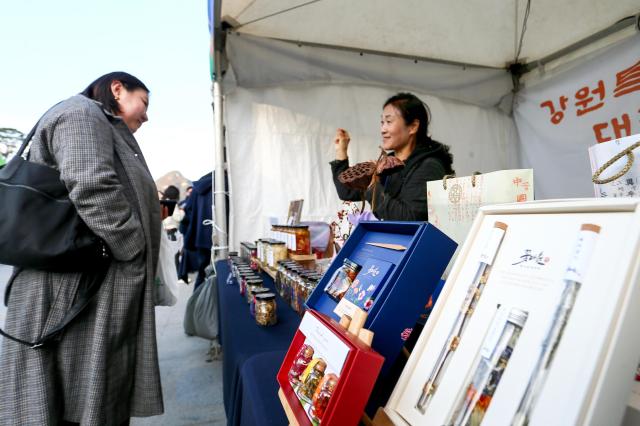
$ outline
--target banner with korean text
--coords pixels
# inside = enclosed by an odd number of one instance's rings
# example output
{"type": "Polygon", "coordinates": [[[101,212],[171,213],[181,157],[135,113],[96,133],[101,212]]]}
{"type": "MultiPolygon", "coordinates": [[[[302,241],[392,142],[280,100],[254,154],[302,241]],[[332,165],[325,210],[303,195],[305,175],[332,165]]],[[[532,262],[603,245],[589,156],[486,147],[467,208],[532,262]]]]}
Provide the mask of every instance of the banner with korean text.
{"type": "Polygon", "coordinates": [[[587,58],[570,63],[542,78],[539,83],[527,84],[516,96],[514,116],[521,143],[520,151],[521,167],[534,168],[536,199],[579,197],[593,197],[593,188],[588,150],[591,145],[640,133],[640,35],[636,35],[587,58]]]}

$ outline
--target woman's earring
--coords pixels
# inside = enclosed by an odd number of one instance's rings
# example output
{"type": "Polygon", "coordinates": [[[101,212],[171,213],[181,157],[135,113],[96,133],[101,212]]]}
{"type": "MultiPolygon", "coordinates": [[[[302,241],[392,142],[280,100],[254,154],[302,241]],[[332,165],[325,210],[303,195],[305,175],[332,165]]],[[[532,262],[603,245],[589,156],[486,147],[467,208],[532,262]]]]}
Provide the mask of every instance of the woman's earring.
{"type": "Polygon", "coordinates": [[[119,99],[119,97],[115,97],[115,100],[118,101],[119,99]]]}

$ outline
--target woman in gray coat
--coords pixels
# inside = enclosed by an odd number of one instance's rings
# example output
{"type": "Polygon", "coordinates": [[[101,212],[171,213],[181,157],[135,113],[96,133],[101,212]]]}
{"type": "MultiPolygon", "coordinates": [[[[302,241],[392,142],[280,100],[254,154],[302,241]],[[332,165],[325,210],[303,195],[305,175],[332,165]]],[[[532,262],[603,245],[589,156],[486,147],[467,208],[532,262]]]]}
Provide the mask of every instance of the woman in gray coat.
{"type": "MultiPolygon", "coordinates": [[[[104,425],[128,424],[130,417],[158,415],[164,412],[157,355],[153,290],[161,229],[159,204],[155,185],[133,133],[147,120],[148,89],[139,79],[122,72],[114,72],[99,78],[83,92],[56,105],[43,116],[32,140],[29,160],[58,169],[78,213],[94,233],[105,241],[113,256],[108,272],[96,296],[89,305],[66,329],[58,342],[43,348],[33,349],[4,338],[0,362],[0,425],[57,425],[61,424],[104,425]]],[[[74,301],[81,274],[21,270],[15,272],[8,286],[11,291],[4,297],[8,307],[5,329],[9,334],[28,341],[34,341],[58,323],[74,301]]]]}

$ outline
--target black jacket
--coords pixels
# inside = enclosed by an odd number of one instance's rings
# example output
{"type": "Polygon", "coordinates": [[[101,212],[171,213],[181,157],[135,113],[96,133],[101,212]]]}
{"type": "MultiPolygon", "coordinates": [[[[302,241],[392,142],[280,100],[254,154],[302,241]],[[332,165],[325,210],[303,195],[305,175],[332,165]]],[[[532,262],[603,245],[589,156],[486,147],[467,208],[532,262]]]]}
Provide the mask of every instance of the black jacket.
{"type": "MultiPolygon", "coordinates": [[[[433,141],[429,144],[419,143],[406,161],[403,169],[381,180],[375,187],[376,193],[376,200],[373,212],[376,217],[381,220],[410,221],[427,221],[427,204],[426,181],[441,180],[447,173],[452,174],[449,155],[442,144],[433,141]]],[[[347,187],[338,180],[338,175],[349,167],[349,160],[335,160],[330,162],[334,182],[340,199],[347,201],[362,201],[362,195],[359,191],[347,187]]],[[[373,192],[371,188],[365,192],[365,199],[371,203],[373,192]]]]}

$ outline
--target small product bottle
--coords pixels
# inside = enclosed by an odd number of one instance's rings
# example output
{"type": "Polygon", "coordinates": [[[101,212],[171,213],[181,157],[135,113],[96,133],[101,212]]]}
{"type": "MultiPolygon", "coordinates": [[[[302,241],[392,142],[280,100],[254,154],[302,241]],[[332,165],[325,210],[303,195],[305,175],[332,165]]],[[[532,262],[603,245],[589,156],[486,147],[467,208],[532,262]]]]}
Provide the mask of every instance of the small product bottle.
{"type": "Polygon", "coordinates": [[[334,373],[329,373],[324,378],[318,387],[313,397],[311,406],[309,410],[309,413],[312,419],[317,422],[321,422],[322,418],[323,418],[330,399],[338,381],[338,377],[334,373]]]}
{"type": "Polygon", "coordinates": [[[295,388],[301,384],[299,377],[302,374],[312,358],[314,353],[314,349],[310,345],[304,344],[297,353],[296,357],[293,362],[288,374],[288,379],[292,387],[295,388]]]}
{"type": "Polygon", "coordinates": [[[305,402],[310,403],[314,394],[324,375],[326,367],[326,362],[320,358],[316,363],[311,371],[297,391],[298,396],[305,402]]]}

